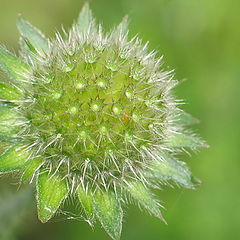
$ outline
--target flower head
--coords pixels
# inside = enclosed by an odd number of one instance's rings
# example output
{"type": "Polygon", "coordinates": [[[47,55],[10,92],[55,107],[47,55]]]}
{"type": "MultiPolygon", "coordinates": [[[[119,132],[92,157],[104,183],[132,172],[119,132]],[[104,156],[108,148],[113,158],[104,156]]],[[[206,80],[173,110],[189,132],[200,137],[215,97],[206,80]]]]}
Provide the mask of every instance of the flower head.
{"type": "Polygon", "coordinates": [[[0,67],[9,77],[8,81],[0,83],[0,139],[1,143],[0,168],[1,173],[17,171],[21,173],[21,180],[36,183],[39,220],[46,222],[53,216],[68,197],[75,197],[80,204],[83,217],[91,224],[98,218],[104,228],[113,239],[119,239],[121,233],[123,212],[121,206],[130,198],[154,215],[163,220],[160,210],[161,206],[151,192],[151,188],[173,182],[186,188],[194,188],[195,184],[194,179],[185,164],[176,159],[178,153],[186,149],[195,149],[205,145],[200,139],[184,128],[195,120],[178,108],[178,103],[171,91],[177,84],[172,73],[161,70],[162,58],[157,58],[155,52],[148,52],[146,43],[144,46],[139,38],[128,39],[127,18],[109,33],[105,35],[101,25],[97,25],[87,3],[83,8],[77,21],[68,32],[61,36],[58,32],[54,39],[49,39],[22,18],[18,18],[18,28],[20,32],[21,53],[19,58],[0,46],[0,67]]]}

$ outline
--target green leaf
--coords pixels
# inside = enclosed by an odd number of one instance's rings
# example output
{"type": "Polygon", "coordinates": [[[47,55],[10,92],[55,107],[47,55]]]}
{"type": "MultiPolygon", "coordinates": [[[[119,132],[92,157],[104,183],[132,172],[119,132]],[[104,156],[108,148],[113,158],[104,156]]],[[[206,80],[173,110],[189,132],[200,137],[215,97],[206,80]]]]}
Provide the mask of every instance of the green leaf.
{"type": "Polygon", "coordinates": [[[172,157],[166,154],[158,153],[162,156],[162,160],[153,162],[151,166],[151,173],[146,175],[149,177],[153,177],[158,180],[162,181],[166,181],[171,180],[178,184],[179,184],[187,188],[194,188],[198,182],[198,185],[200,182],[193,178],[192,174],[184,162],[183,162],[176,160],[172,157]]]}
{"type": "Polygon", "coordinates": [[[37,184],[37,198],[38,212],[38,216],[41,222],[46,223],[56,212],[61,204],[66,198],[68,194],[68,189],[67,185],[65,181],[61,179],[61,177],[57,175],[49,175],[46,173],[40,173],[38,177],[37,184]]]}
{"type": "Polygon", "coordinates": [[[49,51],[49,46],[48,41],[45,37],[41,32],[41,31],[34,27],[20,16],[18,17],[17,26],[19,31],[21,35],[25,41],[26,45],[30,51],[35,53],[36,51],[40,53],[41,54],[49,51]]]}
{"type": "Polygon", "coordinates": [[[203,147],[208,147],[208,145],[202,140],[198,137],[190,133],[176,133],[170,135],[166,142],[166,144],[168,147],[177,148],[186,148],[195,149],[203,147]]]}
{"type": "Polygon", "coordinates": [[[113,192],[104,192],[98,191],[94,196],[94,207],[98,218],[103,227],[110,236],[115,240],[120,239],[121,232],[122,228],[122,222],[123,214],[119,200],[118,200],[113,192]]]}
{"type": "Polygon", "coordinates": [[[21,99],[23,94],[22,93],[19,89],[11,85],[1,82],[0,83],[0,99],[9,100],[7,101],[15,100],[19,100],[21,99]]]}
{"type": "Polygon", "coordinates": [[[85,34],[89,31],[95,27],[95,23],[92,12],[90,9],[89,4],[86,2],[83,7],[80,13],[77,21],[77,25],[79,33],[84,34],[85,34]]]}
{"type": "Polygon", "coordinates": [[[0,156],[0,172],[9,172],[22,169],[26,164],[28,160],[30,154],[25,148],[27,147],[22,144],[15,144],[15,145],[9,148],[3,153],[0,156]]]}
{"type": "Polygon", "coordinates": [[[25,181],[29,179],[40,167],[43,163],[45,161],[41,158],[33,158],[35,159],[31,159],[31,161],[29,161],[22,176],[22,180],[25,181]]]}
{"type": "Polygon", "coordinates": [[[19,115],[16,109],[12,108],[11,108],[6,105],[7,106],[0,106],[0,139],[3,140],[7,140],[5,141],[11,140],[11,139],[16,137],[17,134],[22,127],[22,125],[26,123],[26,121],[23,117],[19,115]]]}
{"type": "Polygon", "coordinates": [[[127,187],[127,189],[130,194],[134,200],[142,206],[148,211],[152,214],[166,223],[161,213],[160,208],[161,207],[162,207],[154,197],[150,190],[145,187],[142,183],[138,182],[131,182],[127,187]]]}
{"type": "Polygon", "coordinates": [[[87,218],[90,222],[93,221],[94,217],[94,208],[93,201],[92,192],[88,190],[89,191],[84,190],[80,185],[77,190],[77,195],[83,209],[85,213],[87,218]]]}
{"type": "Polygon", "coordinates": [[[0,47],[0,69],[2,69],[5,73],[9,74],[8,75],[13,81],[20,82],[23,80],[23,75],[29,71],[29,66],[11,53],[6,49],[1,46],[0,47]]]}

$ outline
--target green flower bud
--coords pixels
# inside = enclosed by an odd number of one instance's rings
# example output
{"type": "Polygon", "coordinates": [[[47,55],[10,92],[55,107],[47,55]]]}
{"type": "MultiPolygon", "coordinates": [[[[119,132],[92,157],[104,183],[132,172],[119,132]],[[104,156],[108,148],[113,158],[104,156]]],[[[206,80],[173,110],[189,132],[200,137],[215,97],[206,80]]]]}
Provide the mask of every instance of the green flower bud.
{"type": "Polygon", "coordinates": [[[54,40],[50,40],[20,16],[17,24],[21,35],[21,59],[14,55],[4,48],[0,46],[0,67],[9,77],[9,82],[0,83],[0,139],[4,146],[0,158],[0,173],[18,171],[22,172],[22,181],[35,182],[37,190],[37,202],[39,219],[46,223],[58,210],[68,197],[75,197],[81,206],[83,216],[91,225],[98,219],[109,235],[114,239],[120,239],[123,213],[121,206],[129,197],[157,217],[163,220],[161,206],[151,192],[151,187],[174,182],[178,185],[192,189],[197,184],[186,165],[176,159],[177,153],[187,149],[194,149],[205,146],[205,143],[184,128],[194,122],[193,118],[178,108],[178,102],[172,94],[171,89],[177,84],[172,78],[172,72],[165,72],[161,69],[162,59],[158,59],[153,52],[149,53],[139,38],[128,39],[127,18],[108,34],[104,34],[101,25],[97,25],[87,3],[83,8],[76,23],[71,28],[68,35],[63,38],[58,32],[54,40]]]}

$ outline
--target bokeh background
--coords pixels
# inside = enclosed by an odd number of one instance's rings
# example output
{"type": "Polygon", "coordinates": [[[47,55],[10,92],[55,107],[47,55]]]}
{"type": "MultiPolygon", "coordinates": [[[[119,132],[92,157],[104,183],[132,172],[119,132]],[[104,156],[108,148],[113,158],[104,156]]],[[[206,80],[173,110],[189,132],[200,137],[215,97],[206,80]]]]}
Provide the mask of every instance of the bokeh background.
{"type": "MultiPolygon", "coordinates": [[[[202,121],[194,128],[207,142],[211,147],[191,156],[184,156],[183,160],[187,161],[193,171],[203,182],[200,188],[194,191],[188,190],[165,188],[158,193],[165,206],[164,215],[168,223],[167,226],[158,220],[132,206],[128,207],[125,217],[123,228],[122,240],[223,240],[240,239],[240,148],[239,144],[240,138],[240,38],[240,0],[226,0],[89,0],[91,6],[97,19],[108,29],[119,22],[124,15],[128,14],[130,18],[130,32],[133,37],[137,32],[144,41],[150,41],[150,48],[158,50],[159,56],[164,55],[165,59],[165,68],[176,69],[176,78],[182,82],[175,90],[178,97],[189,103],[182,107],[202,121]]],[[[99,225],[93,230],[84,222],[76,220],[53,220],[49,223],[42,224],[37,221],[36,210],[32,202],[32,191],[23,189],[24,193],[17,191],[18,187],[14,178],[10,181],[0,177],[0,239],[9,240],[67,240],[105,240],[109,239],[99,225]]],[[[9,49],[17,51],[18,47],[18,34],[15,25],[17,15],[20,13],[33,24],[50,36],[63,25],[67,28],[72,24],[83,4],[83,0],[0,0],[0,42],[6,45],[9,49]]]]}

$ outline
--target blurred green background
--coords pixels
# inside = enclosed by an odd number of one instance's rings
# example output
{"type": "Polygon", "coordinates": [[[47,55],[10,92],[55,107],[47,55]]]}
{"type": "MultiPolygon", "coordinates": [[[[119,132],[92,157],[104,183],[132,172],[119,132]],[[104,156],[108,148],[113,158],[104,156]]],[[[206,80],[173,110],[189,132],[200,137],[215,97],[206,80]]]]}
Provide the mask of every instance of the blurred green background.
{"type": "MultiPolygon", "coordinates": [[[[184,109],[202,121],[195,127],[198,133],[205,139],[211,147],[191,156],[184,156],[183,160],[187,161],[196,176],[203,180],[202,186],[195,191],[178,189],[165,188],[159,194],[166,208],[163,212],[169,226],[132,206],[127,209],[123,227],[122,240],[216,240],[240,239],[240,161],[239,157],[240,125],[239,97],[240,93],[240,13],[240,0],[226,0],[89,0],[96,17],[108,29],[119,22],[124,15],[128,14],[130,18],[130,32],[132,36],[137,33],[145,41],[150,41],[150,48],[159,50],[159,55],[165,55],[165,68],[176,69],[176,78],[182,82],[175,90],[178,97],[185,100],[188,104],[184,105],[184,109]]],[[[63,25],[67,28],[77,16],[84,1],[80,0],[0,0],[0,42],[4,44],[10,49],[18,50],[18,34],[15,26],[16,16],[20,13],[33,24],[50,36],[63,25]]],[[[66,240],[104,240],[110,239],[99,226],[92,230],[85,222],[74,220],[68,220],[52,221],[46,224],[40,224],[36,217],[36,210],[30,203],[27,213],[32,212],[31,217],[18,219],[21,225],[17,228],[13,228],[13,236],[5,239],[30,240],[66,240]]],[[[15,193],[11,192],[7,194],[3,193],[3,188],[0,184],[0,199],[14,200],[17,207],[20,201],[15,193]]],[[[0,229],[6,218],[3,213],[4,201],[0,201],[0,229]]],[[[20,214],[21,206],[15,212],[11,210],[9,214],[20,214]]],[[[0,182],[5,182],[1,177],[0,182]]],[[[17,180],[12,179],[13,184],[17,180]]]]}

